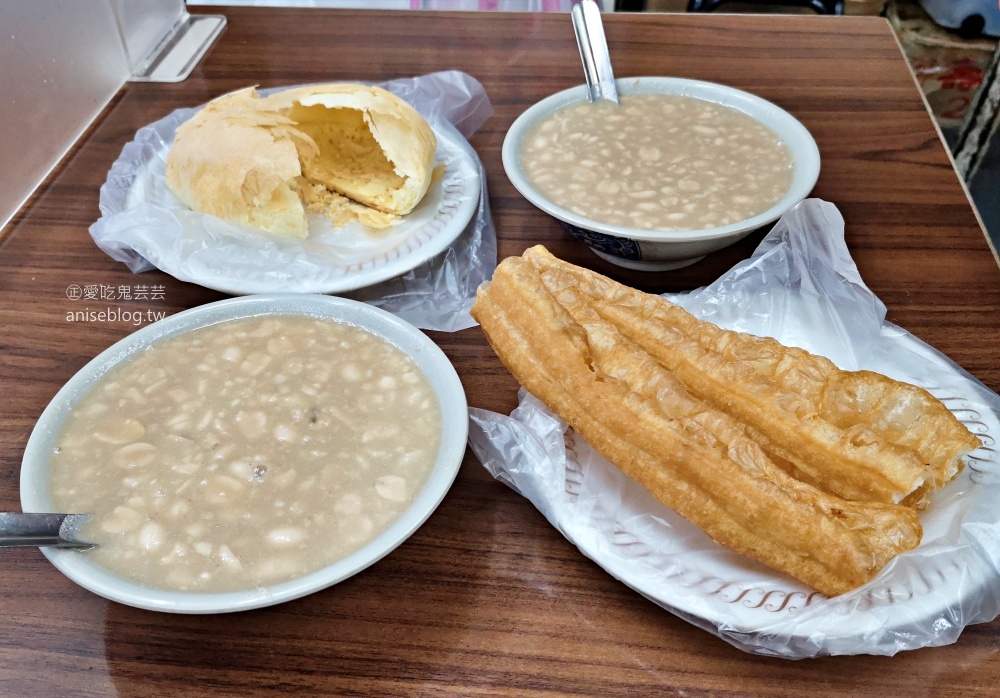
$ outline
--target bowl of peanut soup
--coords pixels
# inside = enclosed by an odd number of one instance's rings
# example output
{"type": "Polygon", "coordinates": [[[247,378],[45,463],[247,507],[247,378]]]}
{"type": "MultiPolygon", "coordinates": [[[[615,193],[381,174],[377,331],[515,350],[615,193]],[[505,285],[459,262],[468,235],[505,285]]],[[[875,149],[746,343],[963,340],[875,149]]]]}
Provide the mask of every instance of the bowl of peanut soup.
{"type": "Polygon", "coordinates": [[[535,206],[557,219],[575,237],[589,246],[597,255],[617,265],[637,270],[658,271],[682,268],[774,221],[809,194],[820,173],[820,153],[809,131],[788,112],[752,94],[714,83],[665,76],[617,79],[621,105],[588,102],[585,85],[570,88],[536,103],[515,120],[504,139],[502,157],[505,171],[516,189],[535,206]]]}
{"type": "Polygon", "coordinates": [[[469,412],[457,372],[440,349],[419,330],[383,310],[337,297],[290,294],[234,298],[184,311],[136,331],[89,362],[56,395],[40,417],[26,447],[21,470],[21,501],[24,512],[93,513],[80,537],[98,544],[87,551],[42,549],[51,562],[74,582],[106,598],[141,608],[182,613],[211,613],[252,609],[294,599],[335,584],[373,564],[406,540],[434,511],[454,481],[465,450],[469,412]]]}

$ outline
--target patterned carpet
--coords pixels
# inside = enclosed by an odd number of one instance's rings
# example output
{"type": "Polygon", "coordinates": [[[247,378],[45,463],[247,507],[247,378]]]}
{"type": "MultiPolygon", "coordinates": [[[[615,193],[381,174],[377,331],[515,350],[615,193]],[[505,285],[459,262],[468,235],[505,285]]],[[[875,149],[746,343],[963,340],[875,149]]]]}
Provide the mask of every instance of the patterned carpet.
{"type": "Polygon", "coordinates": [[[958,128],[971,100],[982,81],[984,70],[997,46],[997,40],[989,37],[963,39],[954,32],[936,25],[916,0],[890,0],[886,7],[886,16],[894,28],[920,85],[928,99],[931,109],[946,135],[958,128]]]}

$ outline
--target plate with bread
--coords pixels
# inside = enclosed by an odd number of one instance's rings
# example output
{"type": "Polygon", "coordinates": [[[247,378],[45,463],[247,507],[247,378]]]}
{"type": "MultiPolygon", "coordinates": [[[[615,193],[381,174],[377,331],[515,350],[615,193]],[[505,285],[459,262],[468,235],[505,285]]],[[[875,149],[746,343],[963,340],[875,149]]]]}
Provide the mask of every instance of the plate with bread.
{"type": "Polygon", "coordinates": [[[481,170],[477,156],[459,131],[439,118],[432,125],[406,101],[377,86],[339,83],[263,91],[250,87],[221,96],[198,109],[179,111],[141,131],[121,158],[141,165],[117,176],[122,195],[116,201],[102,189],[102,218],[90,231],[99,246],[131,266],[139,258],[179,279],[231,294],[279,292],[336,293],[361,288],[398,276],[439,254],[469,227],[481,199],[481,170]]]}

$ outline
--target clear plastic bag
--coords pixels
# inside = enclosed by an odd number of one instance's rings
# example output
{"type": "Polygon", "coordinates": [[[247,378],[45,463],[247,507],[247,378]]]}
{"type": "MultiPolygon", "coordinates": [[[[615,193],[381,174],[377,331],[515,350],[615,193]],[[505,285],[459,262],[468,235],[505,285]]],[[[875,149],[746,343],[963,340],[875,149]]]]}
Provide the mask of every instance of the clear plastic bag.
{"type": "MultiPolygon", "coordinates": [[[[484,88],[472,77],[456,70],[379,84],[416,107],[439,136],[438,158],[446,167],[437,196],[450,198],[437,210],[432,201],[409,214],[402,225],[423,225],[444,211],[474,210],[464,230],[437,255],[389,279],[385,272],[400,266],[399,249],[407,249],[400,225],[379,237],[382,268],[372,270],[373,239],[358,223],[336,232],[316,214],[310,218],[311,237],[304,241],[263,234],[237,224],[189,210],[167,190],[163,176],[167,154],[177,127],[195,114],[199,108],[180,109],[139,130],[112,167],[100,194],[101,218],[90,227],[90,234],[101,249],[137,273],[157,267],[180,279],[233,293],[282,292],[339,292],[347,274],[369,274],[376,282],[345,294],[383,308],[426,330],[456,331],[475,325],[469,313],[478,285],[490,277],[496,264],[496,235],[489,209],[485,172],[479,158],[466,141],[493,112],[484,88]]],[[[260,90],[264,95],[286,88],[260,90]]]]}
{"type": "Polygon", "coordinates": [[[897,557],[870,584],[831,600],[790,578],[718,546],[701,531],[656,500],[597,453],[535,398],[522,390],[519,407],[509,417],[478,409],[471,410],[470,445],[489,472],[530,500],[557,529],[608,572],[668,610],[750,653],[793,658],[848,654],[892,655],[899,651],[954,643],[966,625],[994,620],[1000,612],[1000,469],[992,447],[1000,430],[1000,398],[944,356],[900,328],[885,322],[885,307],[863,283],[844,243],[844,221],[833,204],[808,199],[783,217],[751,257],[705,288],[670,298],[695,315],[731,329],[769,336],[829,357],[844,369],[870,369],[928,388],[982,439],[984,446],[971,454],[962,475],[938,494],[920,518],[925,532],[920,547],[897,557]]]}

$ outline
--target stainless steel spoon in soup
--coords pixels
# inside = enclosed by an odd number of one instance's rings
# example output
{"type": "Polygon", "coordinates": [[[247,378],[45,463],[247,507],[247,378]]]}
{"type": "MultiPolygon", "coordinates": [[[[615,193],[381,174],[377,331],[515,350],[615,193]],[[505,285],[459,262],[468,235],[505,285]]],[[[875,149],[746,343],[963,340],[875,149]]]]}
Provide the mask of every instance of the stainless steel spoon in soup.
{"type": "Polygon", "coordinates": [[[80,530],[90,518],[90,514],[26,513],[12,513],[2,512],[0,516],[0,547],[47,547],[84,549],[94,547],[94,543],[83,540],[79,537],[80,530]]]}
{"type": "Polygon", "coordinates": [[[599,9],[594,0],[582,0],[573,6],[571,14],[588,88],[588,97],[591,102],[597,102],[603,100],[619,104],[619,99],[612,69],[609,52],[599,9]]]}

